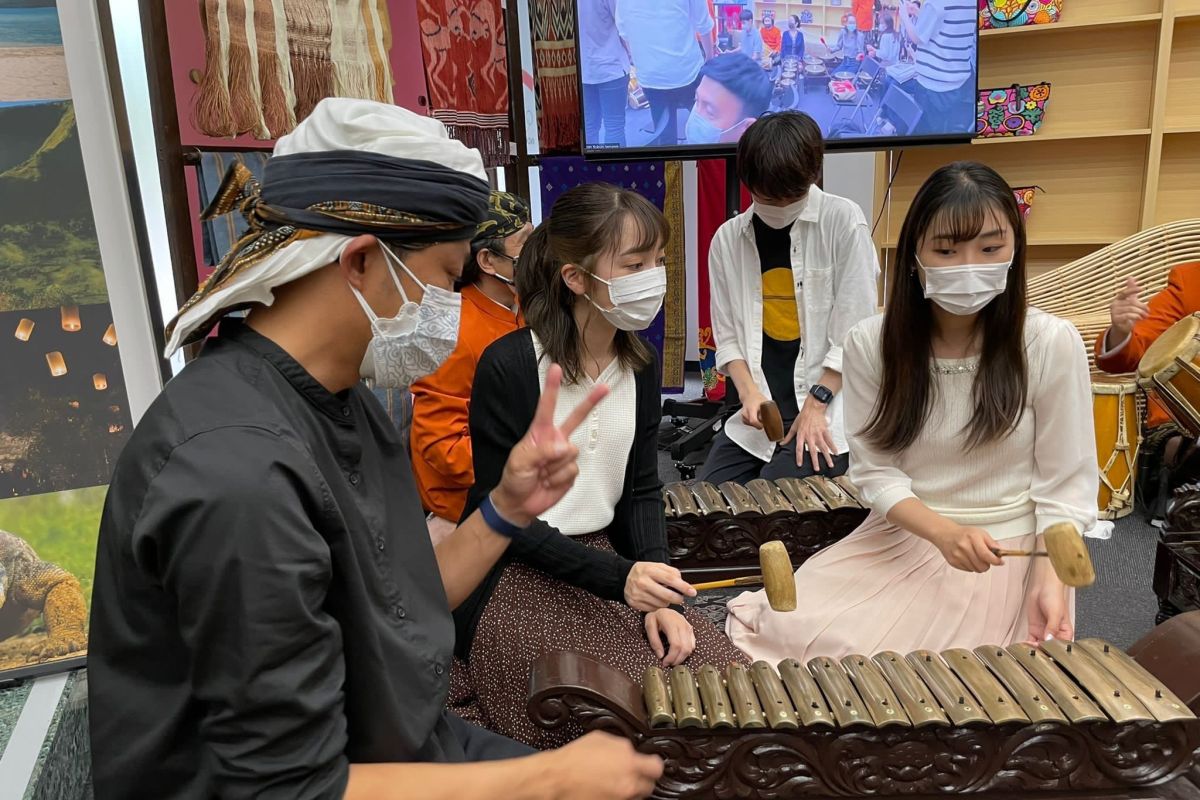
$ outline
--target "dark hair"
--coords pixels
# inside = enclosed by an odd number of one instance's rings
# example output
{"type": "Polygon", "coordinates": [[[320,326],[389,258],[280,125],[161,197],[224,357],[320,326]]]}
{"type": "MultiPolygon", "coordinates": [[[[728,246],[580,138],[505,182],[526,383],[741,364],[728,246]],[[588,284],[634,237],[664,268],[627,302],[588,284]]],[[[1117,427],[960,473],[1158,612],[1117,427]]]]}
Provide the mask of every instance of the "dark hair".
{"type": "Polygon", "coordinates": [[[789,16],[789,21],[794,22],[798,29],[802,25],[801,20],[799,16],[795,14],[789,16]]]}
{"type": "Polygon", "coordinates": [[[737,169],[739,178],[749,191],[765,199],[773,200],[794,199],[804,195],[820,176],[824,157],[823,137],[819,126],[809,115],[796,111],[786,111],[761,117],[746,129],[739,141],[737,151],[737,169]]]}
{"type": "Polygon", "coordinates": [[[482,274],[482,270],[479,263],[479,254],[486,250],[496,253],[505,254],[505,238],[489,238],[472,241],[469,255],[465,262],[462,273],[456,283],[459,288],[474,284],[479,281],[482,274]]]}
{"type": "Polygon", "coordinates": [[[896,32],[896,21],[894,16],[890,13],[885,13],[881,15],[881,25],[884,29],[884,32],[896,32]]]}
{"type": "MultiPolygon", "coordinates": [[[[632,222],[637,235],[636,250],[646,250],[665,245],[670,235],[670,228],[662,212],[640,194],[603,183],[589,183],[574,187],[560,196],[553,206],[549,218],[536,228],[523,247],[516,287],[526,322],[541,342],[546,358],[562,367],[565,382],[577,383],[584,377],[580,330],[577,326],[574,309],[577,298],[560,275],[563,264],[573,264],[590,271],[599,257],[613,253],[620,245],[627,220],[632,222]]],[[[652,362],[652,355],[647,345],[633,332],[617,330],[614,341],[615,352],[623,367],[637,372],[652,362]]]]}
{"type": "Polygon", "coordinates": [[[931,301],[925,299],[918,273],[917,251],[928,234],[951,236],[956,243],[973,240],[995,219],[1007,221],[1014,232],[1014,256],[1005,291],[979,312],[976,323],[982,335],[982,352],[972,391],[974,411],[965,431],[967,450],[1008,437],[1019,421],[1026,402],[1028,379],[1024,342],[1024,326],[1027,308],[1026,285],[1026,231],[1012,190],[996,171],[979,163],[960,161],[941,167],[928,178],[917,193],[902,225],[890,278],[890,288],[881,337],[882,378],[875,409],[861,434],[873,445],[892,454],[904,450],[916,440],[926,422],[935,392],[931,377],[933,320],[931,301]]]}
{"type": "Polygon", "coordinates": [[[753,12],[748,9],[744,9],[739,13],[739,18],[743,21],[753,21],[754,17],[753,12]]]}
{"type": "Polygon", "coordinates": [[[733,52],[716,56],[705,63],[699,75],[718,83],[741,100],[744,118],[756,118],[766,113],[772,96],[772,85],[767,73],[760,65],[747,55],[739,52],[733,52]]]}

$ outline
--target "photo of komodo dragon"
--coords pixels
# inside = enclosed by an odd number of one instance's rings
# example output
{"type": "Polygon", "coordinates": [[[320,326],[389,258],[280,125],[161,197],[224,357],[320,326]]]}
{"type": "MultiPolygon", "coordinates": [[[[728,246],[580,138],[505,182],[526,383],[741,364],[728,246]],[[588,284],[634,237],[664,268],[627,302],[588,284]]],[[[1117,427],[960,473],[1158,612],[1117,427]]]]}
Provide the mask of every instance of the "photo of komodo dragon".
{"type": "Polygon", "coordinates": [[[44,660],[62,656],[85,649],[87,640],[87,610],[80,584],[76,577],[57,565],[41,560],[29,544],[16,535],[0,530],[0,642],[24,634],[40,613],[44,618],[46,638],[33,655],[44,660]]]}

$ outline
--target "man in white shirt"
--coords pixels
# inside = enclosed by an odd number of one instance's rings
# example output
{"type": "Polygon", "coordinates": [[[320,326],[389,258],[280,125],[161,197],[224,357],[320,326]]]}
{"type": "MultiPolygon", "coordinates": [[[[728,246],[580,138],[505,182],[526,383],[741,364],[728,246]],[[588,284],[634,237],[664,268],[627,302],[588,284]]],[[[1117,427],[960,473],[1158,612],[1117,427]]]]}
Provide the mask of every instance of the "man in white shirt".
{"type": "Polygon", "coordinates": [[[579,0],[578,10],[585,138],[585,144],[589,146],[606,145],[620,147],[626,147],[626,110],[628,99],[629,56],[617,32],[615,17],[617,0],[579,0]],[[602,121],[604,130],[603,139],[600,134],[602,121]]]}
{"type": "Polygon", "coordinates": [[[916,63],[919,103],[924,111],[915,133],[926,134],[973,130],[977,100],[974,81],[977,37],[978,7],[974,0],[926,0],[922,5],[912,2],[901,2],[900,19],[905,34],[916,47],[916,63]]]}
{"type": "Polygon", "coordinates": [[[710,250],[711,312],[718,368],[733,380],[742,402],[741,413],[729,419],[714,443],[698,477],[714,483],[844,473],[848,465],[848,447],[842,419],[841,384],[843,338],[853,325],[877,311],[878,258],[863,211],[851,200],[825,193],[816,184],[823,165],[823,138],[818,124],[801,112],[786,112],[761,118],[747,129],[738,143],[738,176],[755,200],[749,210],[723,224],[714,237],[710,250]],[[788,434],[780,445],[772,444],[763,431],[758,411],[767,400],[777,403],[788,434]]]}
{"type": "Polygon", "coordinates": [[[628,47],[639,83],[650,105],[654,128],[653,138],[645,146],[674,147],[679,143],[678,112],[693,105],[701,67],[713,54],[712,32],[715,25],[706,0],[617,0],[616,23],[618,32],[628,47]]]}

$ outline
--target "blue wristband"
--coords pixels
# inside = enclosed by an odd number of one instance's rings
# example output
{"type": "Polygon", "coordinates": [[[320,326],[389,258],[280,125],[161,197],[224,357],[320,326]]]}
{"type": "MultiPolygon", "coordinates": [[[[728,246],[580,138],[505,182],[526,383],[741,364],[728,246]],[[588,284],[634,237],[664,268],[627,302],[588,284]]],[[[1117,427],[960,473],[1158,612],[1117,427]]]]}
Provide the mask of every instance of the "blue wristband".
{"type": "Polygon", "coordinates": [[[511,539],[525,529],[504,519],[495,507],[489,494],[484,498],[479,507],[481,513],[486,524],[496,533],[511,539]]]}

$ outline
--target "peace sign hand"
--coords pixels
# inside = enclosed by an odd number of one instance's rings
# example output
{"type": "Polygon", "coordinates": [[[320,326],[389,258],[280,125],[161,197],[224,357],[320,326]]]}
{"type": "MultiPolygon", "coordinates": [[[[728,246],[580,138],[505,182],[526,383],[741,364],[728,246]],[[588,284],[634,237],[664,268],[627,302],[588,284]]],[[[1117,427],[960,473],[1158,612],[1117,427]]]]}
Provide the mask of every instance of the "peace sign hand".
{"type": "Polygon", "coordinates": [[[534,418],[524,437],[514,446],[507,461],[499,484],[492,494],[492,502],[502,517],[513,524],[524,527],[561,500],[574,483],[578,470],[576,461],[579,450],[570,442],[570,436],[609,392],[605,385],[595,386],[586,399],[573,410],[560,427],[554,424],[554,414],[562,378],[562,369],[556,364],[550,366],[534,418]]]}

